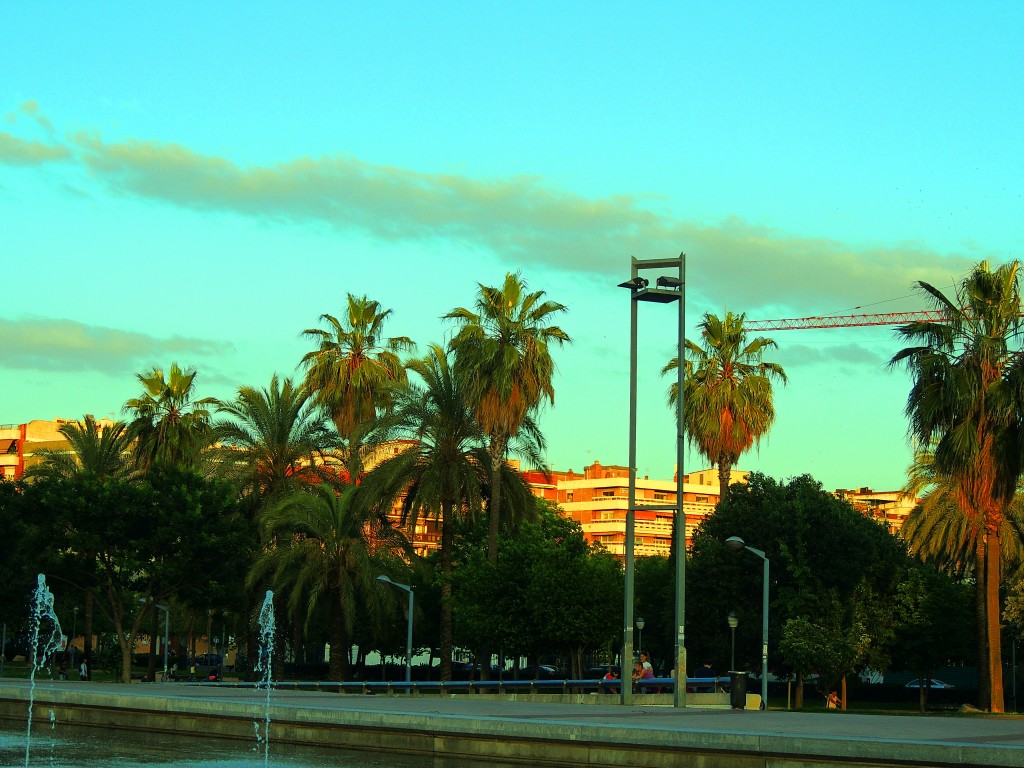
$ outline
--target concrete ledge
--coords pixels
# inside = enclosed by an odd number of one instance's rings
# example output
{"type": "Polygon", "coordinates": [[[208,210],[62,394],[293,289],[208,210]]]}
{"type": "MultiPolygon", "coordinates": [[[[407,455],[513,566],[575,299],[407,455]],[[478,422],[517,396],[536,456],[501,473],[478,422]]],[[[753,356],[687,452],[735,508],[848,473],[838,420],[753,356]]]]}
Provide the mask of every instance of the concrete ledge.
{"type": "MultiPolygon", "coordinates": [[[[980,765],[1024,767],[1024,730],[1015,722],[1005,736],[994,730],[990,743],[971,742],[977,728],[960,729],[965,735],[949,740],[950,722],[933,721],[936,735],[930,739],[869,735],[881,723],[919,727],[929,721],[899,718],[721,710],[677,710],[666,707],[585,706],[539,702],[535,696],[499,700],[490,696],[412,697],[359,696],[286,691],[271,694],[271,744],[295,744],[543,766],[639,767],[684,766],[788,767],[797,766],[947,766],[980,765]]],[[[35,691],[36,708],[54,711],[58,725],[156,732],[252,741],[253,723],[266,715],[266,691],[202,685],[110,686],[50,684],[35,691]]],[[[0,719],[24,723],[28,688],[0,684],[0,719]]]]}

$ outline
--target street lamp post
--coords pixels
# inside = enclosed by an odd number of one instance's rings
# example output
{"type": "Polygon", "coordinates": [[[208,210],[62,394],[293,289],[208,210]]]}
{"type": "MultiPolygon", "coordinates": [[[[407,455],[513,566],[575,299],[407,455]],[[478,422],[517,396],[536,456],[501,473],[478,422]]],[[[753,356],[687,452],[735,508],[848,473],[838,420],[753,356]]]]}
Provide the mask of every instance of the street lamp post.
{"type": "Polygon", "coordinates": [[[642,631],[645,625],[645,619],[639,616],[636,620],[636,624],[638,631],[638,636],[637,647],[639,653],[643,653],[642,638],[642,631]]]}
{"type": "Polygon", "coordinates": [[[72,634],[70,642],[71,648],[75,648],[75,641],[77,637],[77,615],[79,610],[79,606],[73,606],[73,625],[72,634]]]}
{"type": "MultiPolygon", "coordinates": [[[[675,511],[675,528],[673,544],[675,552],[675,680],[673,706],[686,707],[685,592],[685,557],[686,521],[683,502],[684,414],[683,380],[684,370],[685,312],[685,253],[676,258],[648,260],[632,259],[631,279],[618,285],[631,291],[629,411],[629,471],[624,560],[624,630],[622,652],[623,665],[631,664],[633,657],[635,511],[675,511]],[[676,437],[676,501],[675,505],[659,504],[636,506],[638,302],[665,303],[678,302],[678,346],[676,437]],[[643,270],[674,270],[678,276],[659,275],[653,289],[648,279],[640,274],[643,270]]],[[[632,687],[624,684],[621,688],[621,704],[632,704],[632,687]]]]}
{"type": "Polygon", "coordinates": [[[378,575],[377,580],[390,584],[408,593],[408,608],[407,631],[405,683],[411,683],[412,652],[413,632],[414,602],[414,592],[411,586],[396,582],[386,575],[378,575]]]}
{"type": "Polygon", "coordinates": [[[169,635],[169,609],[166,605],[155,603],[155,607],[164,612],[165,624],[164,628],[163,651],[163,680],[165,683],[168,679],[168,657],[169,635]]]}
{"type": "Polygon", "coordinates": [[[732,639],[731,648],[730,667],[730,671],[736,671],[735,660],[735,636],[739,621],[735,612],[730,612],[727,617],[728,626],[730,627],[732,639]]]}
{"type": "Polygon", "coordinates": [[[768,620],[769,598],[769,560],[764,551],[747,545],[742,538],[734,536],[726,539],[726,545],[733,550],[746,550],[761,558],[763,562],[762,618],[762,647],[761,708],[767,710],[767,689],[768,667],[767,659],[768,649],[768,620]]]}
{"type": "MultiPolygon", "coordinates": [[[[163,651],[163,681],[166,682],[168,678],[168,656],[169,634],[169,607],[155,602],[151,604],[156,608],[164,612],[165,621],[164,626],[163,651]]],[[[139,602],[144,604],[148,601],[144,598],[140,598],[139,602]]],[[[74,611],[77,617],[77,606],[74,611]]]]}

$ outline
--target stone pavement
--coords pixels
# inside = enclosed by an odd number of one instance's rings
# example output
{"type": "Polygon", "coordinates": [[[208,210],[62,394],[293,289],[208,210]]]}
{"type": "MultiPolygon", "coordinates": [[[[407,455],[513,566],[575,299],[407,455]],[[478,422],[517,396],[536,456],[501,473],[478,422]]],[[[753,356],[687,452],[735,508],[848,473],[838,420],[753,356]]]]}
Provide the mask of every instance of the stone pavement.
{"type": "MultiPolygon", "coordinates": [[[[643,765],[746,766],[845,765],[1024,766],[1024,718],[1014,716],[965,715],[893,716],[827,712],[758,711],[540,702],[525,694],[512,699],[481,695],[427,696],[358,695],[285,690],[270,692],[271,742],[370,749],[477,761],[590,766],[643,765]]],[[[159,683],[124,685],[52,681],[36,685],[36,705],[58,709],[58,720],[83,725],[198,732],[206,735],[252,739],[252,722],[265,716],[266,691],[212,684],[159,683]]],[[[29,686],[21,681],[0,681],[0,715],[8,720],[24,715],[29,686]]]]}

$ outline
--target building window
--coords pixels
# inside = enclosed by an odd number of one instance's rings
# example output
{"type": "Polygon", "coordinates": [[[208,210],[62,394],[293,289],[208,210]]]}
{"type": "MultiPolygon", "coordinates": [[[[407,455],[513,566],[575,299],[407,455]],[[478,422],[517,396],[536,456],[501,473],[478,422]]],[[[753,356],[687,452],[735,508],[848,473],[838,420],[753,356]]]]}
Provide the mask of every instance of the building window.
{"type": "Polygon", "coordinates": [[[569,491],[568,493],[567,491],[567,499],[566,497],[567,502],[573,502],[574,498],[574,493],[573,491],[569,491]]]}
{"type": "Polygon", "coordinates": [[[709,501],[709,497],[707,496],[697,496],[696,498],[696,502],[699,503],[708,503],[709,501]]]}

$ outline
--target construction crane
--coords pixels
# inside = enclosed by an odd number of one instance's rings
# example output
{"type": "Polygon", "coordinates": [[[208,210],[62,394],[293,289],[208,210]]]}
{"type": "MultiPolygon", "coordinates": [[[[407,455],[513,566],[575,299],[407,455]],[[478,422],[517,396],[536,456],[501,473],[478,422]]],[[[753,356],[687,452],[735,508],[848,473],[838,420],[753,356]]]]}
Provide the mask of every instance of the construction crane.
{"type": "Polygon", "coordinates": [[[922,310],[918,311],[872,314],[841,315],[769,320],[745,320],[743,326],[745,331],[763,332],[768,331],[868,326],[900,325],[912,322],[940,322],[948,317],[942,310],[922,310]]]}

